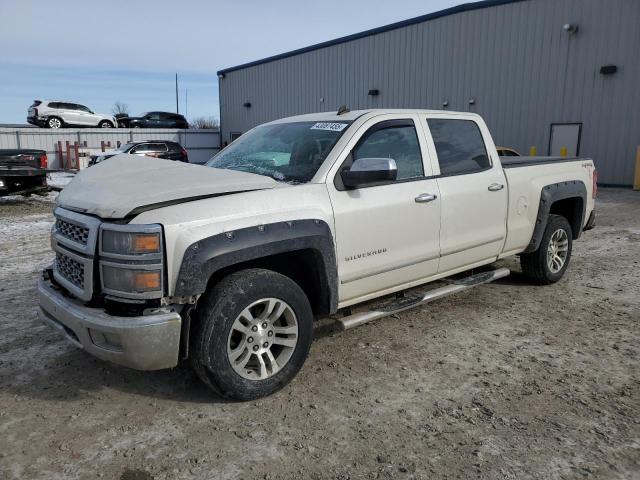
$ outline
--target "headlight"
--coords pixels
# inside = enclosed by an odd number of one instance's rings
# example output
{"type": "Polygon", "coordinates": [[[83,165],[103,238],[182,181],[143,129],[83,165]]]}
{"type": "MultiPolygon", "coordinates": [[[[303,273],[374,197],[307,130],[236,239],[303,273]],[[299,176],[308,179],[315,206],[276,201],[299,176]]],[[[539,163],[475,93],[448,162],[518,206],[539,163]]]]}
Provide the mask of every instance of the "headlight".
{"type": "Polygon", "coordinates": [[[102,290],[109,295],[127,298],[142,299],[161,298],[164,293],[163,275],[164,277],[162,229],[160,225],[128,225],[102,224],[100,239],[100,270],[102,290]]]}
{"type": "Polygon", "coordinates": [[[101,267],[103,283],[104,287],[112,291],[132,293],[138,293],[155,292],[160,290],[162,285],[162,272],[159,270],[136,270],[127,266],[119,265],[107,264],[103,262],[101,267]]]}
{"type": "Polygon", "coordinates": [[[127,232],[108,230],[103,230],[102,237],[102,251],[105,253],[110,253],[122,255],[129,255],[146,254],[161,253],[161,236],[160,232],[146,233],[127,232]]]}

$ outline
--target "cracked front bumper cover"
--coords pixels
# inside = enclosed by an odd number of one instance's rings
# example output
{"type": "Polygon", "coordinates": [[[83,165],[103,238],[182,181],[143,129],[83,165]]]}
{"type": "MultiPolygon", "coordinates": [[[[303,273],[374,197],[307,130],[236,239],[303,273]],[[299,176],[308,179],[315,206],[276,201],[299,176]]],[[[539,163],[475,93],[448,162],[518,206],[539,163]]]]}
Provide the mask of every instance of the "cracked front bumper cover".
{"type": "Polygon", "coordinates": [[[38,282],[39,317],[42,321],[61,333],[72,343],[98,358],[138,370],[156,370],[175,367],[178,363],[180,343],[181,317],[177,312],[160,312],[155,314],[133,317],[118,317],[107,314],[103,309],[86,307],[82,303],[64,295],[45,275],[38,282]]]}

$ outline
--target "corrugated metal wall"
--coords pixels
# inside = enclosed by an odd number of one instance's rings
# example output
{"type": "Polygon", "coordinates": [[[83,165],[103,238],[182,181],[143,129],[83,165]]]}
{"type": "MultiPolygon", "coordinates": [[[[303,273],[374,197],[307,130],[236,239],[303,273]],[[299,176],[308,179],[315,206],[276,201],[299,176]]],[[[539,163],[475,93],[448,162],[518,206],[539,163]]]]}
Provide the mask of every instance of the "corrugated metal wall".
{"type": "Polygon", "coordinates": [[[228,72],[220,82],[222,141],[230,141],[230,132],[244,132],[259,123],[295,114],[333,110],[345,103],[352,109],[384,107],[443,109],[443,101],[448,101],[447,109],[477,112],[484,116],[498,144],[514,147],[524,152],[536,145],[539,154],[547,154],[552,123],[583,123],[579,155],[595,158],[602,183],[628,185],[632,183],[636,148],[640,143],[640,0],[528,0],[459,13],[250,67],[228,72]],[[613,75],[600,75],[600,66],[615,64],[619,70],[613,75]],[[570,35],[562,28],[565,23],[579,24],[579,32],[570,35]],[[369,89],[379,89],[381,95],[373,97],[367,95],[369,89]],[[242,107],[245,102],[251,102],[251,108],[242,107]]]}
{"type": "Polygon", "coordinates": [[[62,142],[64,150],[67,141],[71,143],[78,142],[81,146],[87,141],[87,148],[97,150],[101,148],[101,142],[110,142],[114,149],[119,141],[122,144],[133,141],[156,140],[165,140],[178,142],[188,151],[190,163],[203,163],[213,156],[219,149],[220,143],[220,136],[218,130],[198,129],[181,130],[175,129],[80,129],[63,128],[54,130],[34,128],[0,128],[0,149],[6,149],[21,148],[46,150],[49,158],[49,168],[54,169],[61,168],[61,164],[56,154],[58,141],[62,142]]]}

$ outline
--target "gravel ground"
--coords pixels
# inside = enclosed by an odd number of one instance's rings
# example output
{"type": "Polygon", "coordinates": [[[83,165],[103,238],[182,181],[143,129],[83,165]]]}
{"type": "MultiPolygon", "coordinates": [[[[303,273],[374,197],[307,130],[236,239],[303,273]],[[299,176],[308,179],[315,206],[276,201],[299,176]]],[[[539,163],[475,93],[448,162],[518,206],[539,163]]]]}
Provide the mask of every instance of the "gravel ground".
{"type": "Polygon", "coordinates": [[[256,402],[228,403],[213,397],[186,367],[149,374],[102,363],[71,346],[36,320],[35,285],[39,270],[51,260],[48,244],[52,205],[45,199],[0,199],[0,479],[60,478],[155,479],[209,478],[224,479],[496,478],[519,479],[559,478],[640,479],[640,193],[623,190],[600,190],[598,226],[575,243],[573,263],[564,281],[549,287],[532,287],[519,275],[516,261],[501,262],[515,271],[508,279],[343,333],[335,333],[327,321],[319,323],[310,357],[296,381],[276,395],[256,402]]]}

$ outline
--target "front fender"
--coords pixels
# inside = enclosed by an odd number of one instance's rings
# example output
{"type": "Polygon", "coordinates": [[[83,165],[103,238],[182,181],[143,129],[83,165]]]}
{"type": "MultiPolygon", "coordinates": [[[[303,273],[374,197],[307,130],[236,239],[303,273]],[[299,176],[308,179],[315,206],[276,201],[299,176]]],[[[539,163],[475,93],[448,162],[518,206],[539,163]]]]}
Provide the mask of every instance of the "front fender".
{"type": "Polygon", "coordinates": [[[202,239],[190,245],[185,252],[176,282],[175,295],[188,297],[204,293],[210,278],[221,269],[249,261],[280,254],[304,250],[313,250],[321,261],[319,267],[321,298],[327,299],[326,309],[330,312],[336,312],[338,301],[338,279],[334,244],[330,228],[324,221],[316,219],[307,219],[273,223],[226,232],[202,239]]]}

